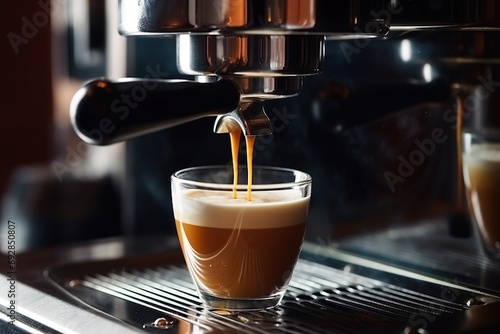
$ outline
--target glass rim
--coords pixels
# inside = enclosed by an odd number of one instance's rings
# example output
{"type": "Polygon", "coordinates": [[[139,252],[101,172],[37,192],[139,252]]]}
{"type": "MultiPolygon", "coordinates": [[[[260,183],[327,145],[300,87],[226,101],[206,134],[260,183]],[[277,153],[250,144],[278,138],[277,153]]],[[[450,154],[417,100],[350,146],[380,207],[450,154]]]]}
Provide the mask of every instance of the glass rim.
{"type": "MultiPolygon", "coordinates": [[[[276,182],[264,184],[252,183],[252,190],[258,191],[261,190],[280,190],[301,187],[312,183],[312,178],[310,174],[296,169],[283,167],[260,165],[254,165],[252,170],[264,170],[291,173],[295,175],[300,175],[302,176],[300,180],[285,182],[276,182]]],[[[204,166],[197,166],[184,168],[174,172],[171,176],[171,181],[176,182],[181,182],[185,184],[202,188],[209,190],[233,190],[233,183],[222,183],[198,181],[187,179],[180,177],[181,174],[193,171],[210,170],[223,170],[232,172],[232,168],[230,168],[226,165],[206,165],[204,166]]],[[[237,190],[247,190],[248,184],[238,184],[236,187],[237,190]]],[[[242,166],[238,169],[247,169],[247,166],[242,166]]]]}

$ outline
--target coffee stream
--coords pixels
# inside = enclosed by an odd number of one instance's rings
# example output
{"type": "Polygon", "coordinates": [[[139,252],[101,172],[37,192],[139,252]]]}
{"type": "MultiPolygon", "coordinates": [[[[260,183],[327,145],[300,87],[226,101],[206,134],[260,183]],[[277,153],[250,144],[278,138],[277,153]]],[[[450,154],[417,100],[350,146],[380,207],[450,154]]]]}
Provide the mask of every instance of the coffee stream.
{"type": "Polygon", "coordinates": [[[241,135],[241,131],[242,132],[240,128],[234,128],[229,132],[230,136],[231,144],[231,148],[233,168],[233,175],[234,173],[233,182],[233,199],[237,198],[237,194],[238,174],[238,156],[239,144],[241,135]]]}
{"type": "MultiPolygon", "coordinates": [[[[232,158],[234,176],[233,183],[233,198],[237,198],[238,171],[238,162],[239,144],[241,136],[242,130],[238,127],[232,128],[229,133],[230,135],[232,158]]],[[[253,171],[253,152],[254,148],[255,136],[251,136],[245,135],[245,139],[247,148],[247,169],[248,173],[247,196],[247,201],[252,201],[252,193],[253,171]]]]}
{"type": "Polygon", "coordinates": [[[255,138],[255,136],[246,136],[247,154],[247,166],[248,176],[247,197],[247,201],[251,201],[252,199],[252,194],[253,172],[253,153],[255,138]]]}

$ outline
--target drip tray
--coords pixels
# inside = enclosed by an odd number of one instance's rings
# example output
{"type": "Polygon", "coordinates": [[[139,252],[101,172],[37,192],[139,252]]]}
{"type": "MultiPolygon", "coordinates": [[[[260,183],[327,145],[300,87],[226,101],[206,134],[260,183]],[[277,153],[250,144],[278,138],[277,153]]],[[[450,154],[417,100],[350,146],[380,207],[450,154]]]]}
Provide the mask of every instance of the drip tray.
{"type": "MultiPolygon", "coordinates": [[[[333,259],[326,265],[300,258],[285,297],[280,306],[274,309],[254,312],[228,312],[220,310],[209,310],[202,307],[180,252],[173,253],[124,258],[119,260],[67,264],[49,269],[46,274],[56,285],[78,300],[122,322],[145,332],[158,333],[332,333],[404,333],[458,332],[466,332],[473,324],[474,316],[487,317],[490,312],[498,314],[500,302],[497,297],[444,282],[426,281],[402,274],[396,274],[368,268],[372,278],[354,273],[355,264],[333,259]]],[[[481,321],[479,326],[489,326],[487,322],[481,321]]]]}

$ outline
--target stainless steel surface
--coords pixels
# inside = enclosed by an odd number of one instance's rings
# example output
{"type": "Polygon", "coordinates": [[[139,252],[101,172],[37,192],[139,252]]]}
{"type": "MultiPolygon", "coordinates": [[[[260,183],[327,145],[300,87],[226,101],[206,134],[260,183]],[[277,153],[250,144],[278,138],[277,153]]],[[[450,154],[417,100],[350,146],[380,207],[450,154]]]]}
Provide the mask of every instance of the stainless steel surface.
{"type": "MultiPolygon", "coordinates": [[[[293,280],[282,307],[273,312],[222,314],[201,309],[175,238],[155,237],[105,240],[35,251],[17,256],[18,263],[24,265],[18,276],[19,300],[18,325],[34,326],[46,332],[87,333],[89,328],[94,328],[93,333],[103,333],[131,331],[161,333],[158,329],[143,328],[164,317],[170,333],[206,333],[208,327],[235,333],[266,332],[261,328],[273,328],[266,333],[360,333],[397,333],[425,328],[426,333],[496,333],[500,327],[500,289],[494,290],[479,280],[481,273],[473,269],[481,267],[481,255],[471,252],[466,258],[459,247],[450,247],[451,238],[441,240],[429,223],[418,229],[393,229],[391,234],[374,236],[372,244],[365,248],[368,253],[361,257],[356,250],[338,249],[338,244],[327,244],[322,241],[306,242],[293,280]],[[377,253],[385,253],[385,247],[396,234],[402,237],[399,248],[387,247],[388,253],[398,254],[391,263],[377,257],[377,253]],[[422,257],[414,250],[426,247],[422,257]],[[448,262],[443,271],[436,270],[448,262]],[[442,247],[447,245],[449,249],[444,253],[442,247]],[[415,266],[418,261],[425,266],[415,266]]],[[[363,243],[358,239],[345,239],[345,244],[366,246],[369,238],[363,243]]],[[[5,313],[6,295],[0,298],[0,312],[5,313]]],[[[462,251],[472,250],[472,246],[463,246],[462,251]]],[[[489,269],[497,268],[493,262],[489,269]]]]}
{"type": "Polygon", "coordinates": [[[228,133],[235,127],[240,127],[243,131],[244,135],[267,135],[272,134],[272,129],[270,121],[264,110],[262,103],[256,102],[249,102],[247,103],[241,103],[237,109],[230,113],[218,116],[216,119],[214,127],[214,132],[219,133],[228,133]]]}
{"type": "Polygon", "coordinates": [[[163,34],[173,34],[185,32],[205,34],[249,34],[265,31],[271,34],[313,34],[328,35],[334,38],[349,38],[383,36],[388,32],[387,23],[395,31],[424,30],[487,31],[499,30],[500,7],[496,0],[471,0],[459,2],[453,0],[418,2],[407,0],[392,1],[326,0],[265,0],[261,1],[243,0],[180,0],[165,2],[161,0],[146,0],[137,2],[133,0],[120,0],[119,30],[123,35],[163,34]]]}
{"type": "Polygon", "coordinates": [[[182,34],[177,36],[177,65],[180,72],[189,75],[239,75],[257,77],[293,76],[302,75],[310,75],[320,73],[324,52],[324,36],[282,35],[252,35],[244,36],[196,35],[182,34]]]}
{"type": "Polygon", "coordinates": [[[468,238],[458,238],[450,236],[448,232],[449,227],[446,221],[433,219],[415,225],[403,226],[389,228],[377,233],[372,233],[368,236],[359,235],[344,239],[340,242],[330,246],[343,251],[370,259],[396,268],[401,267],[409,268],[413,271],[459,283],[463,286],[480,287],[482,290],[500,294],[500,263],[487,257],[479,245],[475,235],[468,238]]]}
{"type": "Polygon", "coordinates": [[[272,99],[276,99],[297,96],[300,92],[303,85],[303,76],[280,76],[274,77],[264,76],[260,77],[256,76],[245,76],[231,75],[224,77],[235,83],[239,87],[241,94],[241,101],[242,103],[254,101],[260,101],[272,99]]]}
{"type": "MultiPolygon", "coordinates": [[[[364,34],[362,30],[368,22],[364,22],[361,14],[359,1],[341,0],[333,2],[329,0],[268,0],[262,1],[240,0],[178,0],[174,1],[150,0],[137,1],[133,0],[120,0],[119,27],[120,32],[125,35],[148,34],[152,33],[161,34],[174,34],[184,32],[206,34],[232,34],[236,35],[266,32],[273,35],[286,34],[329,34],[338,36],[364,34]]],[[[387,27],[383,21],[375,19],[370,22],[370,29],[366,36],[380,36],[387,33],[387,27]]]]}
{"type": "MultiPolygon", "coordinates": [[[[136,35],[173,34],[177,36],[177,62],[180,73],[192,75],[231,75],[255,77],[300,76],[315,74],[320,72],[324,53],[323,42],[326,36],[342,38],[353,38],[359,36],[364,38],[384,36],[389,31],[383,20],[370,20],[369,30],[357,27],[362,24],[356,2],[345,0],[336,2],[332,7],[332,1],[316,0],[278,1],[214,0],[196,1],[191,0],[166,2],[157,0],[135,1],[122,0],[118,3],[120,8],[119,25],[120,33],[127,36],[136,35]]],[[[254,98],[261,99],[273,98],[272,91],[260,89],[260,85],[253,85],[246,87],[241,88],[254,98]]],[[[295,95],[298,91],[294,89],[289,92],[283,91],[276,95],[279,97],[295,95]]],[[[291,87],[302,81],[294,81],[294,85],[284,85],[291,87]]]]}
{"type": "Polygon", "coordinates": [[[240,87],[243,101],[273,99],[294,96],[300,92],[302,85],[302,77],[320,73],[322,68],[324,51],[324,36],[280,35],[254,35],[240,36],[200,35],[182,34],[177,36],[177,67],[181,73],[198,76],[219,76],[230,79],[240,87]]]}
{"type": "Polygon", "coordinates": [[[396,30],[405,30],[405,31],[417,29],[444,30],[450,29],[462,31],[496,30],[500,27],[499,20],[500,8],[496,0],[470,0],[461,2],[452,0],[420,2],[404,1],[392,1],[387,6],[386,10],[379,11],[379,13],[389,14],[388,18],[391,22],[391,29],[396,30]]]}
{"type": "MultiPolygon", "coordinates": [[[[16,282],[16,288],[19,292],[16,297],[16,307],[15,320],[12,325],[5,327],[2,326],[2,321],[0,321],[0,333],[22,333],[39,334],[43,333],[60,334],[95,333],[112,333],[119,332],[125,334],[141,333],[138,329],[126,325],[108,317],[85,311],[79,306],[72,305],[65,300],[47,294],[21,282],[16,282]]],[[[0,296],[0,314],[4,320],[10,319],[8,310],[4,307],[13,299],[9,299],[6,293],[0,296]]],[[[9,280],[8,276],[0,275],[2,282],[9,280]]]]}
{"type": "MultiPolygon", "coordinates": [[[[346,39],[354,41],[354,47],[350,47],[344,52],[357,54],[369,43],[368,38],[388,36],[390,25],[395,32],[419,30],[434,32],[449,31],[479,35],[475,42],[466,41],[465,54],[471,49],[477,58],[485,47],[489,50],[496,43],[485,42],[485,36],[495,33],[499,26],[499,6],[492,0],[472,0],[460,5],[450,1],[432,1],[423,4],[410,1],[374,1],[342,0],[333,2],[328,0],[265,0],[261,1],[241,0],[177,0],[173,1],[151,0],[119,0],[119,31],[124,36],[147,35],[175,35],[177,39],[177,61],[180,72],[188,75],[230,77],[241,88],[242,100],[262,100],[294,96],[300,91],[303,77],[321,72],[324,52],[323,43],[325,39],[346,39]]],[[[461,43],[454,43],[452,48],[444,47],[453,51],[444,57],[445,62],[452,63],[463,63],[460,57],[465,53],[461,43]]],[[[473,56],[466,61],[478,61],[473,56]]],[[[460,69],[454,72],[462,73],[460,69]]]]}
{"type": "MultiPolygon", "coordinates": [[[[399,274],[391,274],[375,267],[359,265],[356,261],[346,262],[338,260],[337,256],[329,256],[330,262],[328,266],[300,258],[285,297],[279,308],[255,312],[231,312],[203,309],[186,267],[177,253],[123,259],[112,261],[91,262],[55,266],[48,271],[49,277],[70,295],[120,320],[146,331],[156,327],[163,327],[174,333],[346,333],[397,333],[410,330],[426,330],[439,333],[446,327],[450,333],[458,332],[463,324],[446,321],[452,315],[455,322],[457,315],[479,308],[489,309],[498,306],[499,299],[493,295],[465,288],[443,281],[422,278],[401,270],[399,274]],[[363,276],[353,272],[362,267],[368,272],[363,276]],[[380,279],[370,278],[378,275],[380,279]]],[[[315,245],[309,245],[305,252],[310,256],[326,256],[333,254],[316,249],[313,253],[308,252],[315,245]]]]}
{"type": "MultiPolygon", "coordinates": [[[[331,38],[379,37],[388,34],[388,28],[384,21],[379,19],[369,19],[367,23],[362,20],[357,1],[344,0],[333,3],[326,0],[274,0],[260,1],[238,0],[190,0],[164,1],[152,0],[136,1],[120,0],[119,5],[119,32],[124,35],[177,35],[177,65],[180,72],[188,75],[225,77],[231,79],[240,87],[242,94],[242,102],[256,101],[294,96],[300,92],[304,76],[320,73],[322,68],[324,49],[323,43],[327,35],[331,38]]],[[[242,120],[247,117],[243,111],[242,120]]],[[[240,111],[246,107],[239,107],[240,111]]]]}

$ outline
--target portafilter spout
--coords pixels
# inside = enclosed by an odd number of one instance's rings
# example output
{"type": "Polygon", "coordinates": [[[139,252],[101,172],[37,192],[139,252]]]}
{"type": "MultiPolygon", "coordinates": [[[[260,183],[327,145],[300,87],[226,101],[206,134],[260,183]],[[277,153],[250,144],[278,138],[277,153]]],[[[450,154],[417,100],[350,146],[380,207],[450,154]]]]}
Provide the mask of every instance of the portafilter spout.
{"type": "Polygon", "coordinates": [[[257,101],[255,102],[243,102],[239,104],[238,108],[227,114],[217,116],[214,126],[214,133],[227,133],[239,126],[245,136],[267,135],[272,134],[272,126],[270,120],[265,112],[262,102],[257,101]]]}

